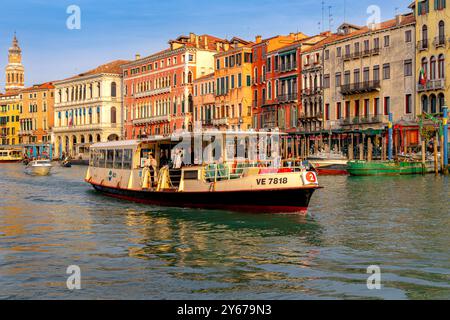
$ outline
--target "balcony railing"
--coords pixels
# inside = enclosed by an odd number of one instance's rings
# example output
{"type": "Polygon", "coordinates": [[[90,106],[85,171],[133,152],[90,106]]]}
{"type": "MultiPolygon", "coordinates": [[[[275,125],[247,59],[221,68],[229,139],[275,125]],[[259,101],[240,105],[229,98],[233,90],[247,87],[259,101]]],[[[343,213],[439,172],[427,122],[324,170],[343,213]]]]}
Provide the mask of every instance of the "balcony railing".
{"type": "Polygon", "coordinates": [[[282,72],[286,72],[294,70],[298,69],[297,68],[297,62],[295,61],[287,63],[285,63],[280,65],[280,67],[279,71],[282,72]]]}
{"type": "Polygon", "coordinates": [[[417,48],[419,51],[423,51],[428,49],[429,47],[429,41],[428,39],[424,39],[419,41],[418,40],[417,48]]]}
{"type": "Polygon", "coordinates": [[[278,101],[281,102],[294,102],[298,100],[298,93],[296,92],[292,92],[294,93],[278,95],[278,101]]]}
{"type": "Polygon", "coordinates": [[[341,118],[339,121],[341,126],[356,125],[367,124],[388,123],[388,116],[384,115],[360,115],[358,116],[341,118]]]}
{"type": "Polygon", "coordinates": [[[371,56],[375,55],[379,55],[381,50],[379,49],[381,48],[377,47],[376,48],[364,50],[357,51],[352,53],[348,53],[344,54],[343,59],[346,60],[357,59],[363,57],[371,56]]]}
{"type": "Polygon", "coordinates": [[[445,79],[438,79],[434,80],[428,80],[426,84],[424,85],[418,84],[417,87],[417,91],[420,92],[428,91],[439,90],[445,89],[445,79]]]}
{"type": "Polygon", "coordinates": [[[316,87],[314,88],[307,88],[302,90],[302,96],[311,96],[317,94],[321,94],[323,89],[322,87],[316,87]]]}
{"type": "Polygon", "coordinates": [[[170,86],[168,87],[161,88],[150,90],[148,90],[143,92],[135,93],[134,96],[135,98],[139,98],[151,96],[167,93],[170,93],[172,89],[170,86]]]}
{"type": "Polygon", "coordinates": [[[344,95],[349,95],[367,92],[375,91],[380,90],[381,86],[380,85],[380,81],[376,80],[378,81],[371,81],[361,82],[350,84],[345,84],[341,86],[341,94],[344,95]]]}
{"type": "Polygon", "coordinates": [[[436,48],[441,47],[445,47],[446,45],[446,40],[445,36],[437,36],[439,37],[435,37],[433,43],[436,48]]]}
{"type": "Polygon", "coordinates": [[[112,124],[107,125],[97,124],[89,124],[85,125],[81,125],[67,126],[62,126],[56,127],[56,125],[53,129],[53,132],[58,133],[62,132],[79,131],[86,131],[99,130],[103,128],[111,128],[112,124]]]}
{"type": "Polygon", "coordinates": [[[221,118],[219,119],[214,119],[213,118],[212,123],[214,126],[227,125],[228,125],[229,121],[228,118],[221,118]]]}
{"type": "Polygon", "coordinates": [[[323,121],[324,115],[323,117],[323,113],[319,112],[314,114],[305,113],[301,113],[299,117],[299,120],[302,122],[318,120],[319,121],[323,121]]]}
{"type": "Polygon", "coordinates": [[[147,124],[157,123],[166,122],[170,122],[171,118],[170,115],[162,115],[160,116],[155,116],[144,118],[132,120],[134,125],[147,124]]]}

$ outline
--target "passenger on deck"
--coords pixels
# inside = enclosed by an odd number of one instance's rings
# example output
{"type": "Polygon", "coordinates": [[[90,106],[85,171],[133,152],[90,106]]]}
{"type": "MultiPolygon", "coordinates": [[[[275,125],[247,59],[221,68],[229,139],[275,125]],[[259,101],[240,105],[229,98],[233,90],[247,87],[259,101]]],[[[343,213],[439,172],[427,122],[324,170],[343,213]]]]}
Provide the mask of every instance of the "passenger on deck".
{"type": "Polygon", "coordinates": [[[181,169],[182,165],[183,154],[182,150],[178,149],[176,151],[175,149],[174,160],[174,168],[177,169],[181,169]]]}
{"type": "Polygon", "coordinates": [[[158,179],[158,173],[157,162],[155,158],[153,157],[153,153],[150,153],[148,158],[145,162],[144,166],[150,171],[151,179],[150,178],[152,187],[153,186],[157,183],[158,179]]]}

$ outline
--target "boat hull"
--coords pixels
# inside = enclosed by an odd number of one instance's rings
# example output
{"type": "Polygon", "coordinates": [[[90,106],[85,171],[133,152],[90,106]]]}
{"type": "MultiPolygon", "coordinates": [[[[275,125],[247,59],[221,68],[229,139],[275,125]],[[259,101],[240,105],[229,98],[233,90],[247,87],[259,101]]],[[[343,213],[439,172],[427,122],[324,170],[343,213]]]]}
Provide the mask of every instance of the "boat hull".
{"type": "Polygon", "coordinates": [[[319,175],[348,175],[347,166],[347,160],[309,160],[309,161],[312,165],[319,175]]]}
{"type": "Polygon", "coordinates": [[[44,166],[40,166],[38,167],[34,167],[28,168],[28,172],[33,175],[40,176],[46,176],[50,174],[51,168],[51,167],[44,166]]]}
{"type": "Polygon", "coordinates": [[[3,163],[18,163],[22,161],[23,160],[19,159],[17,160],[0,160],[0,164],[3,163]]]}
{"type": "Polygon", "coordinates": [[[388,176],[418,174],[422,174],[432,172],[432,169],[428,163],[424,166],[419,162],[394,162],[392,161],[378,162],[352,161],[348,163],[348,171],[350,175],[357,176],[388,176]]]}
{"type": "Polygon", "coordinates": [[[242,212],[265,213],[295,213],[306,214],[312,196],[314,192],[319,187],[307,187],[292,189],[278,189],[251,191],[209,192],[173,192],[167,191],[157,192],[132,190],[107,187],[91,183],[95,190],[109,196],[125,200],[147,204],[172,207],[214,209],[235,211],[242,212]]]}

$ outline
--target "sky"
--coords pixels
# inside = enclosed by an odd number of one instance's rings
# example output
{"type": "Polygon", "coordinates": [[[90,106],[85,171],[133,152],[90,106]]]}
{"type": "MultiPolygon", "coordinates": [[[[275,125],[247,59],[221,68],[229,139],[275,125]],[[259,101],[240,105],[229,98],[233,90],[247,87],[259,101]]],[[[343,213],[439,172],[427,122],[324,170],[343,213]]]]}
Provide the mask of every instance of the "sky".
{"type": "Polygon", "coordinates": [[[118,59],[132,60],[136,53],[145,56],[166,48],[169,40],[193,32],[199,34],[210,34],[218,37],[230,39],[234,36],[253,41],[256,34],[266,37],[300,31],[308,35],[316,34],[324,30],[335,30],[344,21],[364,26],[369,16],[367,10],[372,4],[380,7],[381,21],[393,18],[396,13],[409,13],[408,6],[413,0],[324,0],[324,23],[320,25],[322,18],[322,0],[148,0],[16,0],[14,1],[2,1],[2,8],[0,12],[0,93],[4,90],[4,69],[7,63],[7,54],[15,31],[23,52],[23,59],[27,87],[35,84],[63,79],[94,68],[99,65],[118,59]],[[67,21],[72,14],[66,11],[70,5],[77,5],[81,11],[80,29],[67,29],[67,21]],[[331,5],[332,24],[329,23],[329,9],[331,5]]]}

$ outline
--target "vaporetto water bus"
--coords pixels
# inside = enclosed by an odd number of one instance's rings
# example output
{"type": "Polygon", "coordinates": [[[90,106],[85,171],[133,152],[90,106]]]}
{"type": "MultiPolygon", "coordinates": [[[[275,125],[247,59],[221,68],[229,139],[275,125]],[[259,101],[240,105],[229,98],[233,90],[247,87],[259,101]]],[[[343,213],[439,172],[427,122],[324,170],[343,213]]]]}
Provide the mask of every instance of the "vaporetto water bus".
{"type": "Polygon", "coordinates": [[[22,155],[21,151],[17,150],[0,150],[0,163],[10,163],[21,162],[23,158],[22,159],[22,155]]]}
{"type": "Polygon", "coordinates": [[[179,150],[174,149],[174,141],[164,137],[153,137],[148,139],[98,143],[90,147],[90,163],[85,180],[98,191],[115,198],[162,206],[215,209],[262,213],[306,213],[313,193],[320,188],[316,173],[305,168],[300,161],[281,162],[278,166],[273,166],[272,160],[256,161],[238,159],[203,162],[199,164],[177,166],[176,161],[170,161],[179,150]],[[145,166],[150,156],[156,160],[156,166],[145,166]]]}

